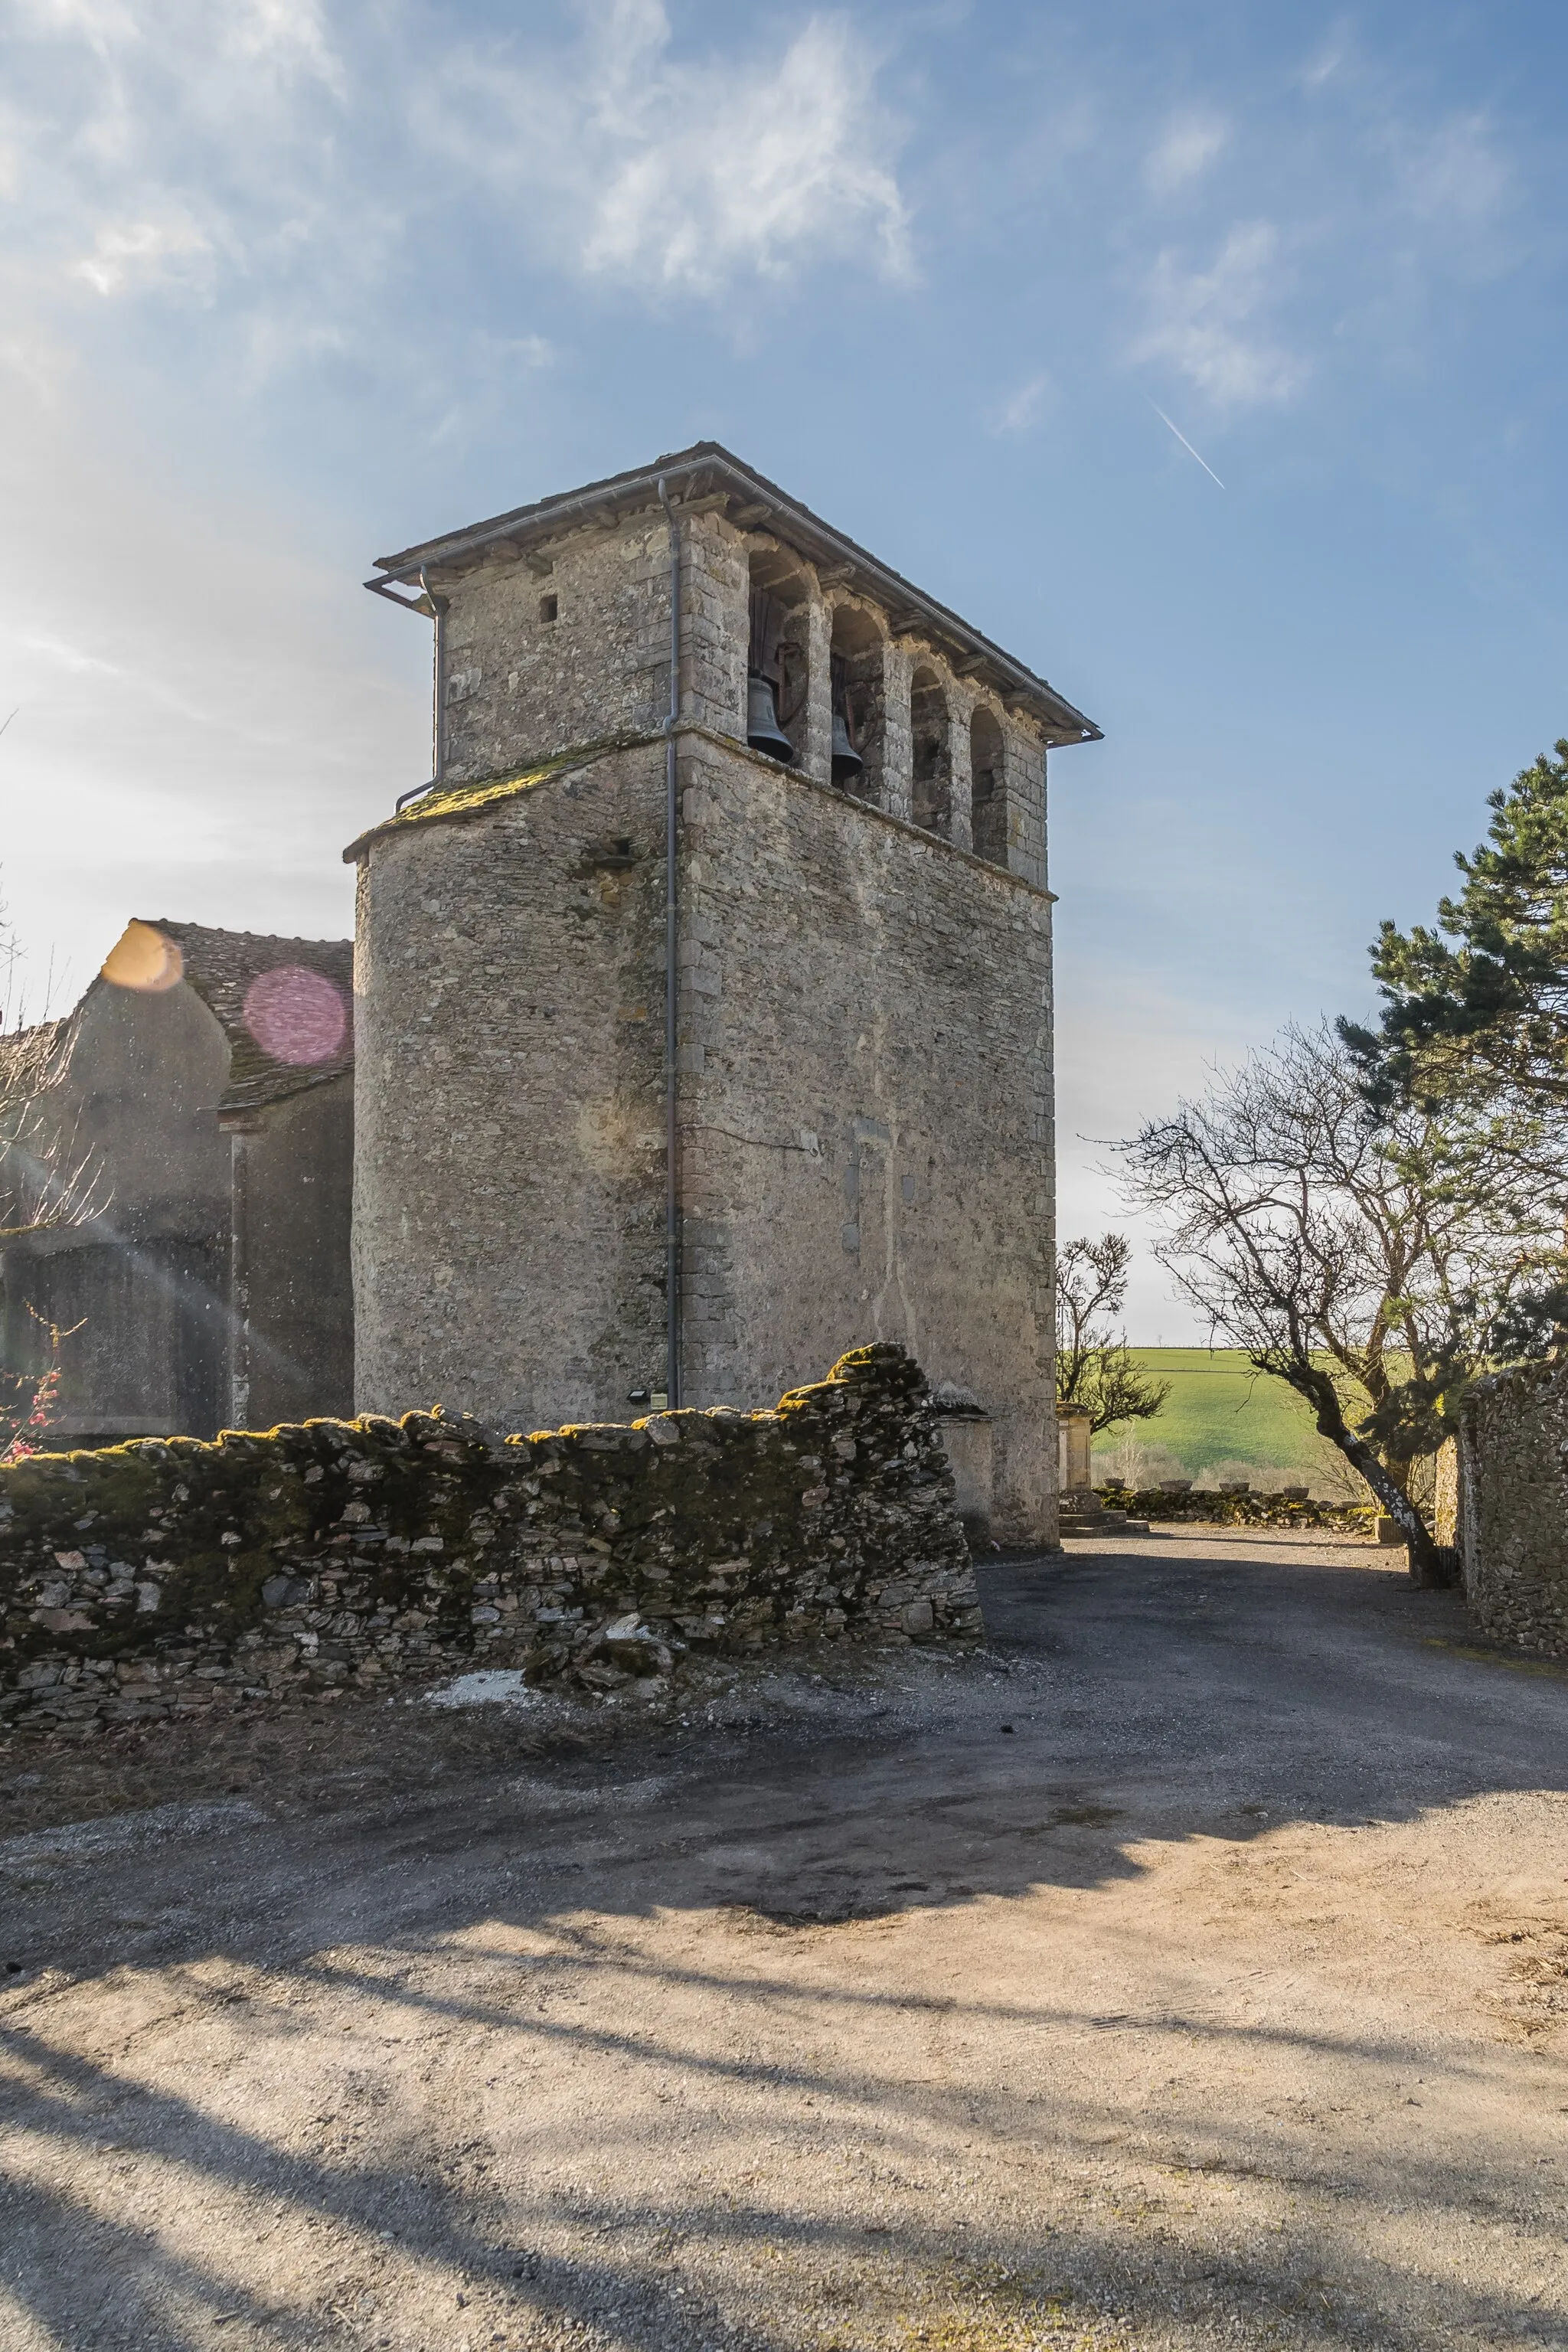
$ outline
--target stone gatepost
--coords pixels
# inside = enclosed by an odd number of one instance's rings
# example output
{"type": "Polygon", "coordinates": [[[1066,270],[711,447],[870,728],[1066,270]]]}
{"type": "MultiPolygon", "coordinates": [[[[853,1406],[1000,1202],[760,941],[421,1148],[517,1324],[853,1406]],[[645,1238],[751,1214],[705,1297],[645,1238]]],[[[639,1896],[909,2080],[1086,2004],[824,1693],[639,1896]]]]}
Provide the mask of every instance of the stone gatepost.
{"type": "Polygon", "coordinates": [[[1068,1404],[1057,1406],[1059,1486],[1062,1496],[1091,1493],[1091,1415],[1087,1409],[1068,1404]]]}

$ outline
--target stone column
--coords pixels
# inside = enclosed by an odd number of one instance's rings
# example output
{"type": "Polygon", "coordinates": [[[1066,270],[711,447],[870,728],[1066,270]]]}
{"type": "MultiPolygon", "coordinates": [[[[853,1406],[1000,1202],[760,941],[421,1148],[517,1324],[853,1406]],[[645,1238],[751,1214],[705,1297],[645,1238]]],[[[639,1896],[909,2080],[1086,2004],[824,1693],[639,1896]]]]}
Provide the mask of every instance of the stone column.
{"type": "Polygon", "coordinates": [[[881,805],[885,813],[912,824],[912,769],[911,684],[915,662],[915,649],[907,644],[888,642],[883,650],[883,753],[881,805]]]}
{"type": "Polygon", "coordinates": [[[789,613],[784,637],[805,658],[807,688],[805,706],[789,721],[795,736],[795,764],[820,783],[828,783],[831,774],[830,616],[815,587],[808,602],[789,613]]]}
{"type": "Polygon", "coordinates": [[[966,851],[973,851],[973,772],[971,728],[974,696],[957,680],[950,677],[945,680],[949,711],[950,805],[950,837],[953,845],[966,851]]]}

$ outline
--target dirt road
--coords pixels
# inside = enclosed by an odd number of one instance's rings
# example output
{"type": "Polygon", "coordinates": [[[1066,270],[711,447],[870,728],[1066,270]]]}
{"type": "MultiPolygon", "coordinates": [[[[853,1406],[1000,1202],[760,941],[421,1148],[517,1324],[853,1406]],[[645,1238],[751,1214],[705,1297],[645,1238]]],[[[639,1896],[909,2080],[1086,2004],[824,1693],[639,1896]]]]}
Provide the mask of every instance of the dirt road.
{"type": "Polygon", "coordinates": [[[385,1710],[363,1730],[357,1780],[310,1786],[283,1761],[237,1793],[156,1805],[2,1844],[0,2344],[6,2352],[181,2347],[499,2347],[996,2348],[1568,2345],[1568,1677],[1474,1651],[1453,1595],[1418,1592],[1366,1549],[1186,1533],[1074,1546],[1067,1560],[994,1569],[983,1580],[994,1649],[958,1663],[902,1652],[874,1686],[842,1668],[738,1684],[700,1719],[565,1754],[493,1714],[480,1761],[454,1717],[445,1773],[398,1785],[398,1756],[448,1736],[426,1711],[385,1710]]]}

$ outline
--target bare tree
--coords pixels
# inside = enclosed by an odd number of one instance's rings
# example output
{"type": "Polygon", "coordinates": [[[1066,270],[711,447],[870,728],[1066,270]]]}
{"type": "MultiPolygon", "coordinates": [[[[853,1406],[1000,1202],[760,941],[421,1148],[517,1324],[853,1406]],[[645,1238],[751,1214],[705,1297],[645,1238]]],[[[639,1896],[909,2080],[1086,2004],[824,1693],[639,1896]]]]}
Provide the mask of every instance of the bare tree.
{"type": "Polygon", "coordinates": [[[73,1024],[64,1021],[37,1024],[0,1035],[0,1245],[58,1226],[81,1223],[104,1208],[101,1166],[94,1149],[80,1142],[77,1120],[63,1094],[75,1041],[73,1024]]]}
{"type": "Polygon", "coordinates": [[[1109,1232],[1097,1241],[1083,1236],[1066,1243],[1058,1252],[1056,1276],[1058,1337],[1056,1391],[1058,1404],[1073,1404],[1089,1412],[1091,1433],[1121,1423],[1149,1418],[1158,1412],[1170,1392],[1170,1382],[1152,1379],[1135,1363],[1123,1335],[1118,1335],[1109,1318],[1119,1316],[1125,1301],[1131,1252],[1125,1236],[1109,1232]]]}
{"type": "MultiPolygon", "coordinates": [[[[27,1024],[16,992],[17,950],[0,911],[0,1301],[15,1283],[17,1260],[10,1246],[54,1228],[83,1224],[108,1208],[108,1192],[98,1153],[80,1139],[77,1111],[67,1085],[77,1033],[72,1020],[27,1024]]],[[[34,1451],[49,1418],[61,1379],[61,1342],[71,1335],[35,1314],[29,1304],[26,1314],[38,1330],[26,1350],[36,1368],[0,1365],[0,1463],[34,1451]]]]}
{"type": "Polygon", "coordinates": [[[1533,1285],[1563,1278],[1560,1209],[1515,1155],[1478,1127],[1451,1128],[1415,1107],[1373,1114],[1353,1055],[1326,1024],[1309,1033],[1287,1029],[1279,1043],[1123,1145],[1131,1197],[1166,1220],[1157,1256],[1211,1328],[1305,1398],[1320,1430],[1363,1477],[1405,1538],[1412,1572],[1421,1582],[1452,1582],[1458,1564],[1433,1538],[1409,1493],[1411,1465],[1453,1430],[1463,1385],[1495,1360],[1501,1333],[1533,1285]]]}

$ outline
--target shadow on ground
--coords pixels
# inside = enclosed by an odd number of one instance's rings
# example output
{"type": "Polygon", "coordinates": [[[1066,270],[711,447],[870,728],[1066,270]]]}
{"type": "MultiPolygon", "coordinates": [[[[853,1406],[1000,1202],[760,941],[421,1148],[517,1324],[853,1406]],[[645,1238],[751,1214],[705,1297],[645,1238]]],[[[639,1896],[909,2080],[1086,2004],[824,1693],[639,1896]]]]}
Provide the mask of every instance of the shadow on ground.
{"type": "MultiPolygon", "coordinates": [[[[1510,1675],[1473,1646],[1456,1596],[1418,1591],[1349,1548],[1244,1546],[1184,1537],[985,1570],[986,1654],[895,1658],[882,1684],[763,1681],[705,1723],[591,1754],[495,1756],[445,1787],[273,1819],[258,1786],[198,1825],[129,1816],[98,1842],[47,1832],[0,1850],[5,1921],[4,2280],[16,2347],[399,2346],[839,2347],[1184,2346],[1566,2342],[1561,2248],[1563,2075],[1549,2029],[1505,2048],[1430,1973],[1480,1945],[1464,1905],[1529,1874],[1568,1782],[1568,1680],[1510,1675]],[[1406,1878],[1435,1923],[1430,1967],[1407,1972],[1406,1878]]],[[[1497,1911],[1497,1936],[1549,1948],[1537,1892],[1497,1911]]]]}

